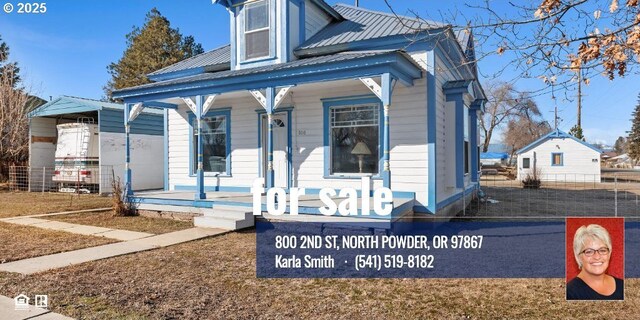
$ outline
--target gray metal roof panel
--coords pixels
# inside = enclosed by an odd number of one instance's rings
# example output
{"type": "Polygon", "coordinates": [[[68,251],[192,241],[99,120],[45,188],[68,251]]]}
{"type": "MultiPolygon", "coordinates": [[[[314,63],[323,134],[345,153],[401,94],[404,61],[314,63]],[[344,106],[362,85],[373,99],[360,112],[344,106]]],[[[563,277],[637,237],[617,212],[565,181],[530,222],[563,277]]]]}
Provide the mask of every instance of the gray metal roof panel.
{"type": "Polygon", "coordinates": [[[241,76],[288,69],[300,67],[317,65],[327,63],[353,60],[359,58],[370,57],[385,54],[392,52],[403,52],[395,50],[381,50],[379,51],[368,51],[341,53],[330,55],[309,58],[297,60],[286,63],[277,64],[257,67],[237,70],[229,70],[211,73],[206,73],[185,77],[156,82],[114,91],[114,93],[123,93],[134,90],[151,88],[209,80],[224,79],[222,78],[241,76]]]}
{"type": "Polygon", "coordinates": [[[414,34],[420,31],[444,27],[446,25],[436,22],[407,17],[381,12],[372,11],[357,7],[354,7],[342,4],[337,4],[333,8],[347,20],[331,23],[309,39],[295,50],[301,50],[341,44],[351,42],[404,34],[414,34]]]}
{"type": "Polygon", "coordinates": [[[174,64],[153,72],[148,75],[153,76],[197,68],[205,68],[222,65],[230,65],[230,45],[225,45],[181,61],[174,64]]]}

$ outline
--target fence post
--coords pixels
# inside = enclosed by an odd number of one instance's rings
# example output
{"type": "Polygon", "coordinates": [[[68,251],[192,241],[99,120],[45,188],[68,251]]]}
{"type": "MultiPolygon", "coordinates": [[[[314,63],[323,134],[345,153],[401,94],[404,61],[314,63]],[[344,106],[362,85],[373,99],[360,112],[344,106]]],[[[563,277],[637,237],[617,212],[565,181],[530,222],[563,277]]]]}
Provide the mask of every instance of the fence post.
{"type": "Polygon", "coordinates": [[[46,167],[43,167],[42,174],[42,193],[46,192],[45,191],[45,187],[46,171],[46,167]]]}
{"type": "Polygon", "coordinates": [[[614,174],[614,195],[615,199],[614,203],[615,213],[615,217],[619,216],[618,215],[617,192],[617,174],[618,173],[614,174]]]}

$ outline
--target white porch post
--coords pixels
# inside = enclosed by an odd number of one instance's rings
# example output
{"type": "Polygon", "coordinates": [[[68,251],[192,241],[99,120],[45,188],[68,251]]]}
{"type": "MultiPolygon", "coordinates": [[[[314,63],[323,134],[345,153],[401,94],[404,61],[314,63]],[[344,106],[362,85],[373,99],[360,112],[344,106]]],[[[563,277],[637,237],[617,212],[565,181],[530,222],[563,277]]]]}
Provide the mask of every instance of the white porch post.
{"type": "Polygon", "coordinates": [[[391,75],[388,72],[381,75],[381,98],[383,105],[384,114],[383,119],[383,166],[382,170],[383,186],[387,188],[391,188],[390,155],[390,143],[389,120],[389,111],[391,103],[392,81],[391,75]]]}
{"type": "Polygon", "coordinates": [[[126,103],[124,109],[124,115],[125,137],[125,151],[126,149],[125,157],[125,161],[124,184],[125,192],[127,196],[133,195],[132,187],[131,182],[130,155],[130,124],[129,117],[132,106],[132,104],[126,103]]]}
{"type": "Polygon", "coordinates": [[[197,163],[196,182],[197,188],[195,196],[196,200],[206,199],[206,195],[204,185],[203,157],[203,141],[202,136],[203,130],[202,126],[203,112],[203,98],[200,94],[195,97],[195,113],[197,125],[196,132],[196,143],[197,163]]]}

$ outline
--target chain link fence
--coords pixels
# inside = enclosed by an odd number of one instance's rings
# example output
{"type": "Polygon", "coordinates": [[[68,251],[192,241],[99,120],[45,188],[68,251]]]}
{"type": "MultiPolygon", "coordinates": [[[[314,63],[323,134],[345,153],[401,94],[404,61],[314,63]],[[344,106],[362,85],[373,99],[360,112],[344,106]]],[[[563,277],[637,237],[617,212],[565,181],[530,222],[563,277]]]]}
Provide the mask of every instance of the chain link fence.
{"type": "Polygon", "coordinates": [[[14,191],[45,192],[95,193],[110,193],[114,175],[113,166],[101,166],[97,167],[80,169],[76,168],[70,169],[65,169],[50,167],[11,166],[9,169],[9,190],[14,191]]]}
{"type": "Polygon", "coordinates": [[[539,186],[533,185],[525,186],[522,181],[509,179],[504,175],[483,175],[480,184],[481,188],[480,197],[472,202],[465,214],[482,217],[546,217],[589,216],[624,217],[640,217],[640,171],[627,170],[623,172],[604,172],[600,175],[570,174],[540,176],[539,186]]]}

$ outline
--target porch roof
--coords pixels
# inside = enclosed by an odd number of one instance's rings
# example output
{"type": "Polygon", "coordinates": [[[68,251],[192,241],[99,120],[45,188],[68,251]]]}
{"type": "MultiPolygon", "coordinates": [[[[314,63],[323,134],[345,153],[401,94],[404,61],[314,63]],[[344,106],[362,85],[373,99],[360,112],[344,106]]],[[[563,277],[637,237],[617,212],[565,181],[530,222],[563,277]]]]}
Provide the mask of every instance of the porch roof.
{"type": "Polygon", "coordinates": [[[423,69],[407,54],[400,50],[387,50],[385,51],[366,51],[342,53],[298,60],[286,63],[243,69],[201,74],[147,84],[115,91],[112,97],[122,99],[127,103],[131,103],[204,94],[216,94],[234,91],[260,89],[270,87],[288,86],[306,83],[375,76],[385,73],[389,73],[395,78],[409,85],[422,76],[423,69]]]}

